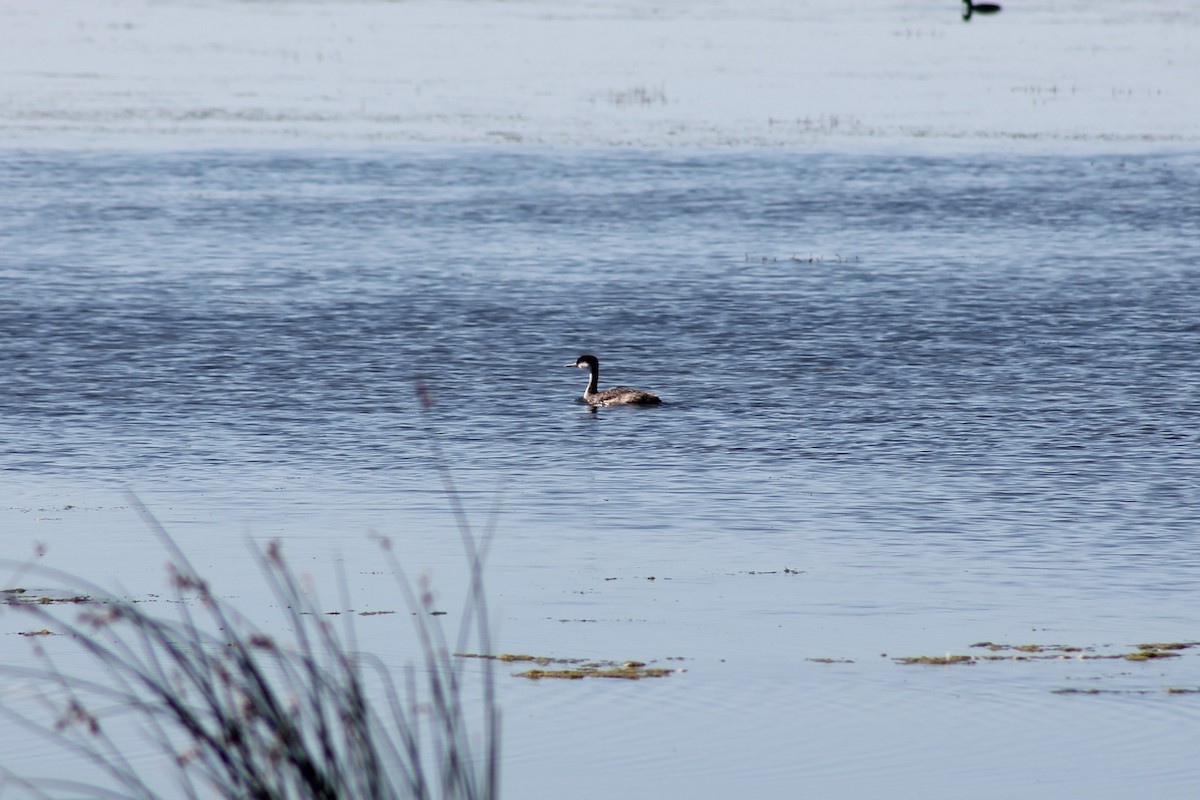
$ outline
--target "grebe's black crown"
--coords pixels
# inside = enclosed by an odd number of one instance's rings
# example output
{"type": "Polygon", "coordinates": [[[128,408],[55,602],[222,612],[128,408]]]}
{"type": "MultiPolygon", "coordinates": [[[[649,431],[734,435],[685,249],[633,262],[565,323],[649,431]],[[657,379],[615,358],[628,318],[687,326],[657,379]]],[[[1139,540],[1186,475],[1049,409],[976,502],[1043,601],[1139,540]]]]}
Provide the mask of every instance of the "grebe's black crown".
{"type": "Polygon", "coordinates": [[[565,366],[573,366],[580,367],[585,365],[590,367],[593,366],[598,365],[598,360],[596,356],[591,354],[582,354],[571,364],[565,366]]]}

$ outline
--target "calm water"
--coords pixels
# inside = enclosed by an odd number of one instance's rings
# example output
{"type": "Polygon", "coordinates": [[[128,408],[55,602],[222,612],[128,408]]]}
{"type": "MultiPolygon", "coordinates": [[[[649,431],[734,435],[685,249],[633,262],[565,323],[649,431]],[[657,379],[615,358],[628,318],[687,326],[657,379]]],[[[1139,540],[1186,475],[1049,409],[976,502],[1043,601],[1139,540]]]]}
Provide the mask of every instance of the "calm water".
{"type": "MultiPolygon", "coordinates": [[[[254,580],[242,541],[276,535],[316,566],[336,557],[365,572],[368,528],[400,537],[410,563],[453,578],[457,553],[428,444],[437,435],[473,512],[484,514],[500,491],[501,526],[489,572],[504,649],[566,656],[688,658],[687,673],[656,684],[505,685],[506,786],[511,796],[723,796],[749,788],[762,796],[1121,796],[1136,788],[1184,798],[1200,779],[1192,751],[1200,700],[1161,693],[1166,686],[1200,685],[1195,655],[1152,666],[1105,662],[915,669],[879,656],[959,653],[978,640],[1096,646],[1200,637],[1200,155],[954,157],[463,149],[334,156],[328,153],[7,154],[0,158],[0,469],[13,497],[0,512],[8,555],[20,558],[40,539],[66,563],[141,591],[163,560],[124,506],[117,487],[137,487],[197,559],[234,584],[254,580]],[[601,356],[603,384],[625,383],[661,393],[662,408],[589,410],[575,402],[587,376],[561,367],[584,351],[601,356]],[[1078,685],[1155,693],[1063,698],[1050,690],[1078,685]],[[416,385],[426,385],[436,405],[422,416],[416,385]],[[757,575],[789,566],[801,576],[757,575]]],[[[364,577],[355,602],[398,602],[364,577]]]]}

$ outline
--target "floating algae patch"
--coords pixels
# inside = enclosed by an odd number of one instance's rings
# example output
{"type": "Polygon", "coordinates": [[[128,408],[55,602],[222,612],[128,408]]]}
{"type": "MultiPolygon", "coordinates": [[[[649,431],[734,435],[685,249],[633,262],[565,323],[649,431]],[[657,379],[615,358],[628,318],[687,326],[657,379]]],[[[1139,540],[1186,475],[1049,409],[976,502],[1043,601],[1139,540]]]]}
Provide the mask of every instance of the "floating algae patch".
{"type": "Polygon", "coordinates": [[[1011,651],[1020,653],[1037,654],[1074,654],[1086,651],[1092,651],[1096,648],[1090,647],[1085,648],[1076,646],[1055,644],[1034,644],[1016,645],[1000,644],[989,642],[979,642],[969,646],[973,648],[985,648],[993,652],[1011,651]]]}
{"type": "Polygon", "coordinates": [[[27,589],[18,587],[0,590],[0,602],[17,605],[82,604],[96,602],[91,597],[84,595],[60,595],[31,593],[27,589]]]}
{"type": "Polygon", "coordinates": [[[893,659],[896,663],[908,665],[913,664],[938,665],[973,664],[978,660],[976,657],[968,655],[959,655],[946,653],[944,656],[927,656],[905,657],[897,657],[893,659]]]}
{"type": "Polygon", "coordinates": [[[1052,694],[1061,695],[1147,695],[1157,693],[1153,690],[1137,689],[1111,689],[1089,688],[1060,688],[1052,691],[1052,694]]]}
{"type": "Polygon", "coordinates": [[[1147,643],[1135,645],[1136,650],[1121,652],[1099,652],[1112,646],[1079,646],[1059,644],[1001,644],[985,641],[975,643],[969,646],[988,650],[985,654],[931,656],[893,658],[897,663],[938,665],[1001,661],[1096,660],[1123,660],[1139,662],[1180,657],[1181,651],[1200,646],[1198,642],[1147,643]]]}
{"type": "Polygon", "coordinates": [[[544,666],[552,664],[579,664],[584,663],[586,659],[559,659],[522,654],[506,654],[490,655],[470,653],[456,653],[455,657],[485,659],[509,663],[520,662],[529,662],[544,666]]]}
{"type": "Polygon", "coordinates": [[[1086,655],[1095,651],[1095,647],[1085,647],[1057,644],[1022,644],[1014,645],[989,642],[978,642],[969,646],[973,648],[986,648],[989,654],[972,656],[978,661],[1015,661],[1060,660],[1076,658],[1103,657],[1086,655]]]}
{"type": "Polygon", "coordinates": [[[502,654],[494,655],[467,653],[455,653],[457,657],[486,659],[509,663],[530,663],[538,666],[523,672],[513,673],[514,677],[520,677],[533,680],[550,679],[578,680],[585,678],[613,678],[629,680],[638,680],[646,678],[660,678],[683,670],[648,666],[644,661],[612,661],[546,657],[523,654],[502,654]],[[559,668],[543,669],[552,665],[559,668]]]}
{"type": "Polygon", "coordinates": [[[585,678],[613,678],[631,680],[665,677],[678,670],[662,668],[615,666],[589,663],[578,668],[562,670],[554,670],[532,669],[524,672],[514,673],[514,677],[520,677],[536,680],[551,678],[574,680],[585,678]]]}
{"type": "MultiPolygon", "coordinates": [[[[1054,661],[1084,664],[1105,661],[1132,662],[1161,662],[1180,659],[1188,655],[1200,655],[1200,642],[1190,641],[1144,643],[1124,646],[1108,643],[1089,646],[1080,646],[1064,644],[1008,644],[984,641],[974,643],[969,647],[984,651],[967,655],[947,653],[943,655],[893,658],[894,662],[904,665],[935,665],[939,666],[985,662],[1017,662],[1054,661]]],[[[1057,695],[1186,695],[1200,694],[1200,687],[1160,686],[1153,687],[1071,687],[1050,690],[1057,695]]],[[[1136,674],[1145,674],[1126,671],[1118,676],[1123,680],[1136,674]]]]}
{"type": "Polygon", "coordinates": [[[1190,649],[1200,647],[1200,642],[1171,642],[1169,643],[1144,643],[1135,645],[1136,648],[1143,651],[1173,651],[1190,649]]]}
{"type": "Polygon", "coordinates": [[[804,574],[804,571],[785,566],[782,570],[756,570],[744,571],[736,573],[727,573],[730,575],[744,574],[753,576],[770,575],[797,575],[804,574]]]}
{"type": "Polygon", "coordinates": [[[1181,654],[1177,652],[1155,649],[1145,649],[1130,653],[1126,653],[1118,656],[1130,661],[1145,661],[1168,658],[1178,658],[1181,654]]]}
{"type": "Polygon", "coordinates": [[[1185,695],[1200,694],[1200,687],[1195,688],[1179,687],[1166,687],[1161,690],[1153,689],[1106,689],[1090,688],[1062,688],[1053,690],[1052,694],[1063,695],[1149,695],[1163,693],[1170,695],[1185,695]]]}
{"type": "Polygon", "coordinates": [[[1121,659],[1132,661],[1147,661],[1157,659],[1178,657],[1180,653],[1176,651],[1198,646],[1198,643],[1188,642],[1136,644],[1136,650],[1129,652],[1097,652],[1098,648],[1094,646],[1084,647],[1065,645],[1001,645],[983,641],[970,646],[975,647],[987,647],[994,655],[978,656],[978,660],[1043,660],[1073,658],[1084,660],[1121,659]],[[1017,655],[998,655],[1006,650],[1017,655]]]}

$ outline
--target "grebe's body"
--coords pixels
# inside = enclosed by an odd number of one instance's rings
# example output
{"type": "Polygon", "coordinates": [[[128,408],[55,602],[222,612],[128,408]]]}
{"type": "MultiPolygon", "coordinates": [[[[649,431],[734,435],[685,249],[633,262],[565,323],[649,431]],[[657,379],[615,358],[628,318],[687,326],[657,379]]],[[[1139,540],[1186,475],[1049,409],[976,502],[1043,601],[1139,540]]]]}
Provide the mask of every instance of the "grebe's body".
{"type": "Polygon", "coordinates": [[[585,354],[578,357],[576,361],[564,366],[590,370],[589,382],[582,396],[582,401],[592,406],[641,405],[657,405],[663,402],[657,394],[622,386],[615,387],[598,392],[599,372],[599,362],[595,355],[585,354]]]}

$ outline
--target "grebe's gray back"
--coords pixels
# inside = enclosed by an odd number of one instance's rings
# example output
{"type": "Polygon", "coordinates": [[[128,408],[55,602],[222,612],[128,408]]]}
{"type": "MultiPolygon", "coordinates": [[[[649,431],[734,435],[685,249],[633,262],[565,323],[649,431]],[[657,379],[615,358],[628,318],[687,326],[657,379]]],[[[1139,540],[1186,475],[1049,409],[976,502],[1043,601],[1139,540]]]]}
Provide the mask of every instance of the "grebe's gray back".
{"type": "Polygon", "coordinates": [[[661,405],[661,398],[656,394],[623,386],[618,386],[598,392],[599,370],[599,363],[596,356],[589,354],[582,354],[575,361],[564,366],[590,370],[589,382],[582,396],[582,400],[592,406],[641,405],[661,405]]]}

